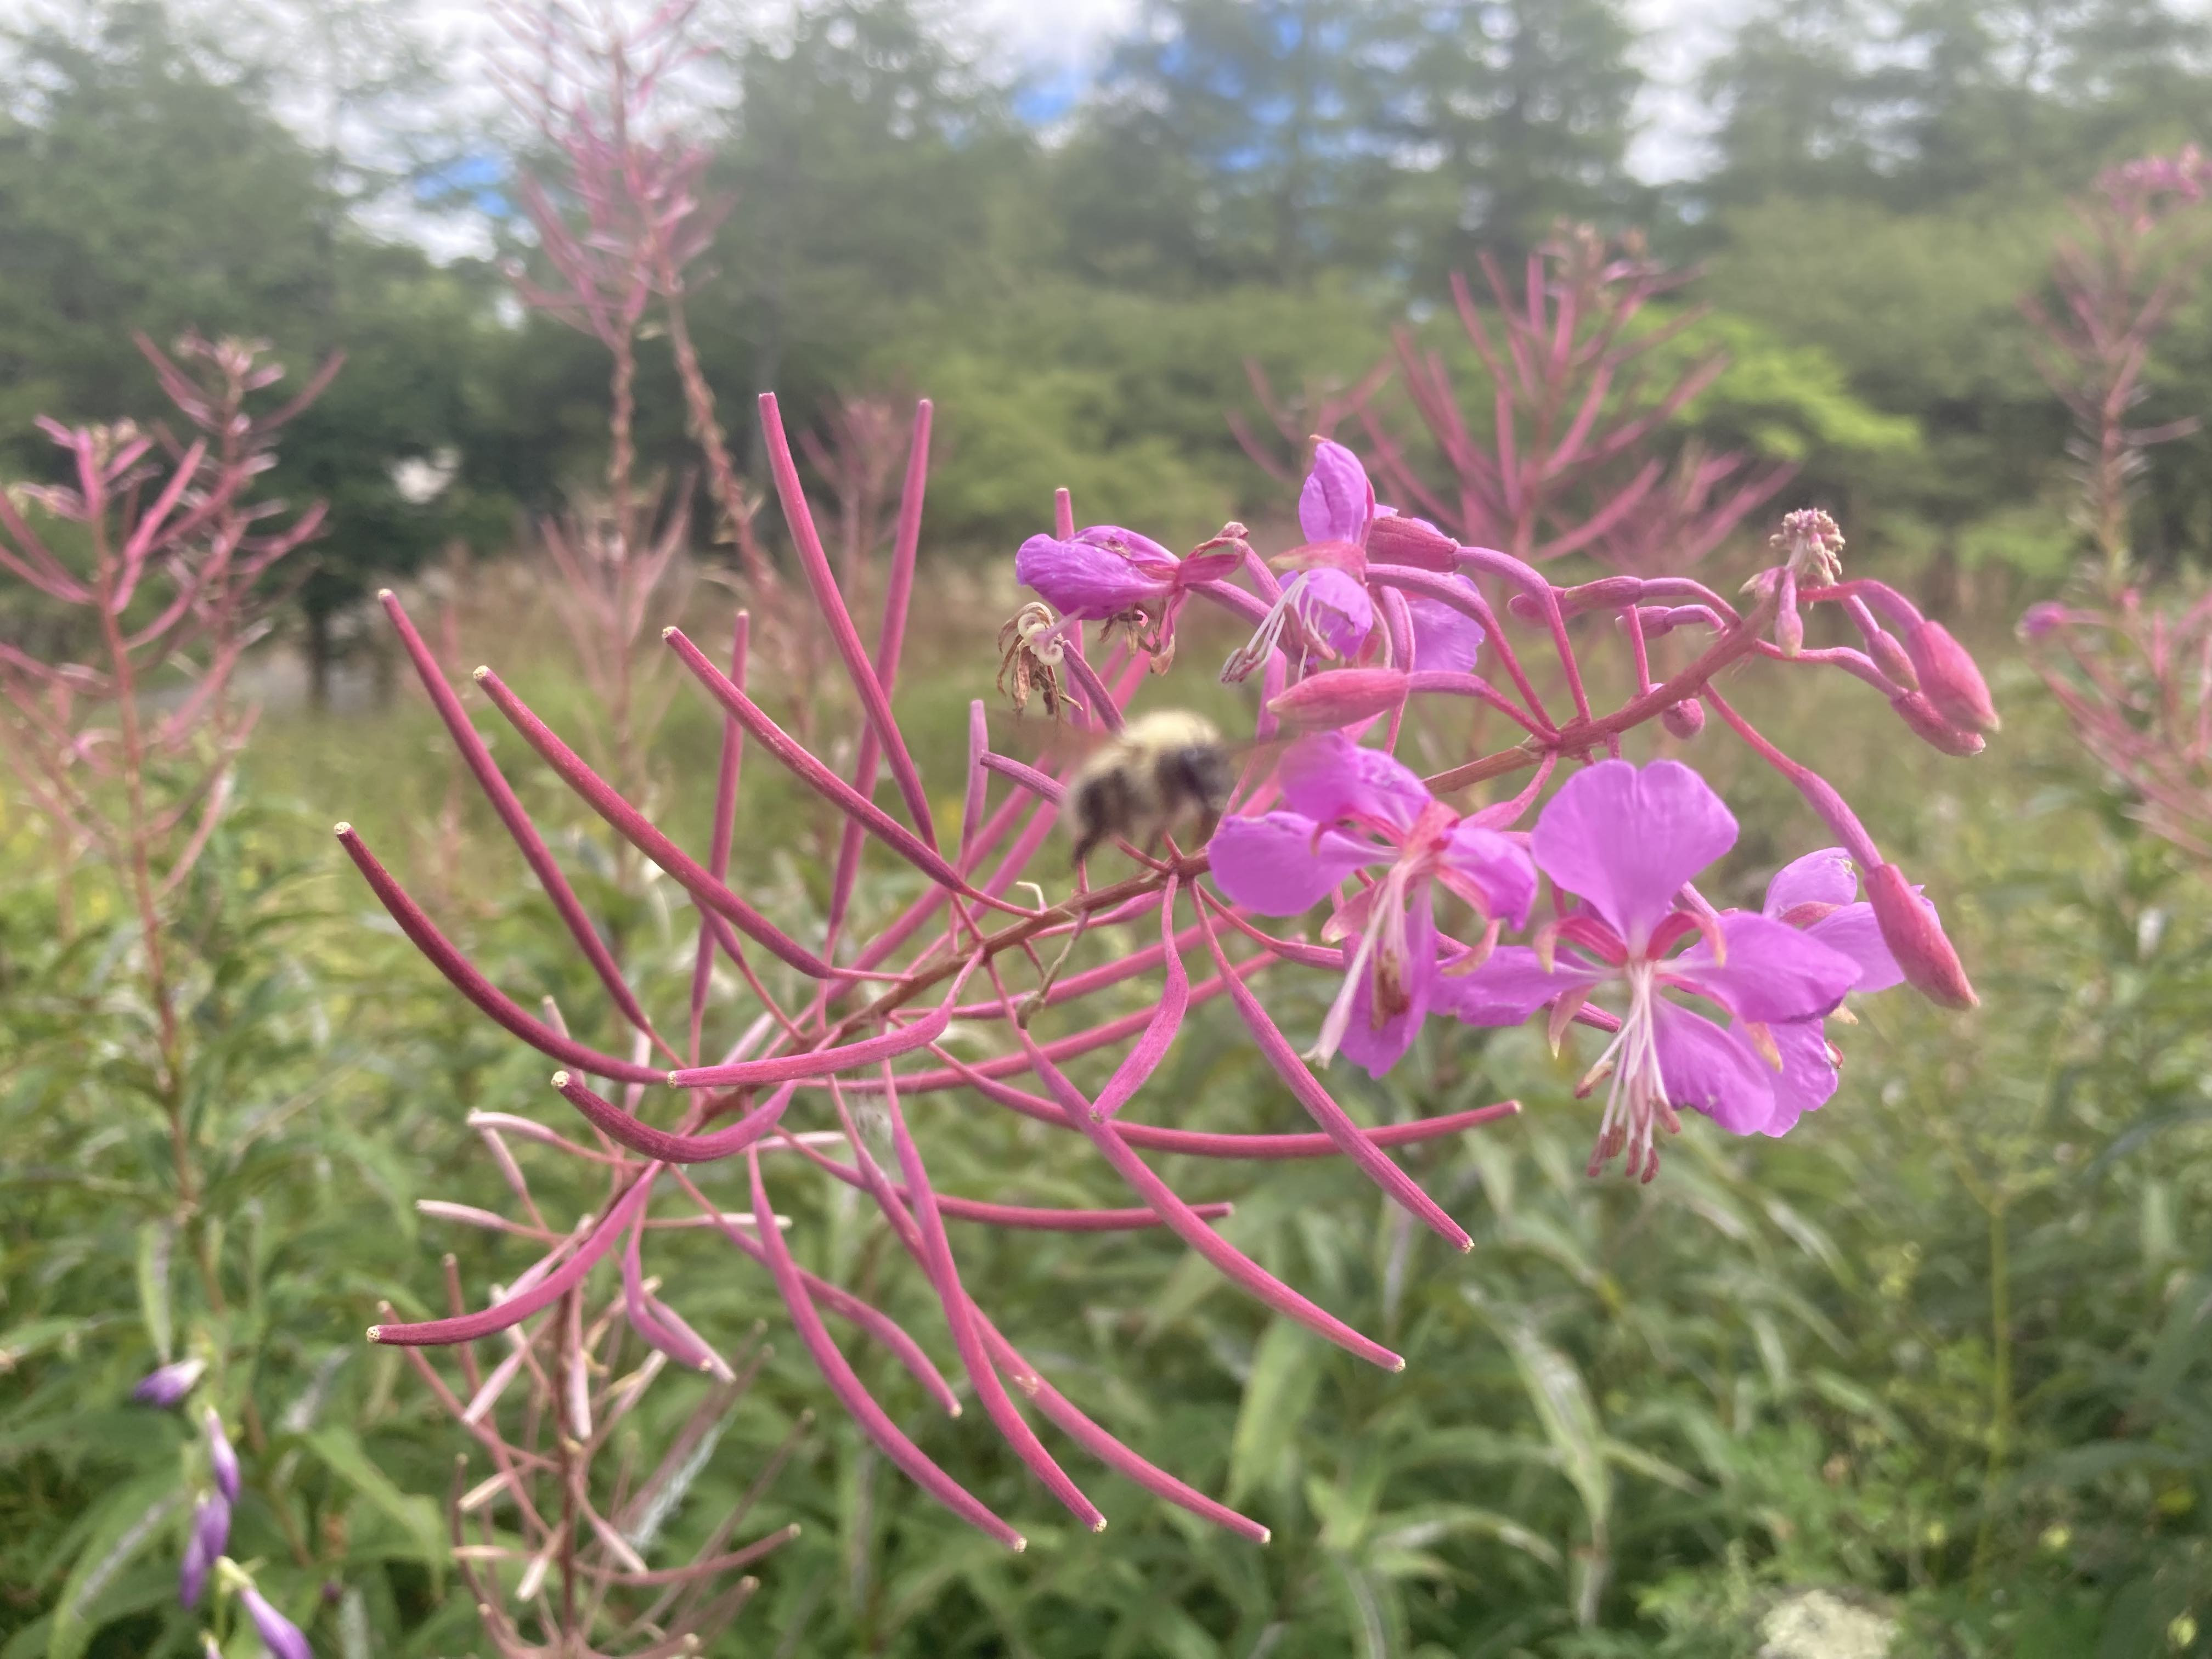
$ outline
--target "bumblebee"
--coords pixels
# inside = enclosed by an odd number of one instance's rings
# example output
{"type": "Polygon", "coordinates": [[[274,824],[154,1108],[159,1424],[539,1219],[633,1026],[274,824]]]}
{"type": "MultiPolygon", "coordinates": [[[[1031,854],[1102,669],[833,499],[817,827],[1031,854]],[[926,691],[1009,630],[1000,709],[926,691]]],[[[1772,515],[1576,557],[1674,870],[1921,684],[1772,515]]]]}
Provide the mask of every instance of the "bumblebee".
{"type": "Polygon", "coordinates": [[[1139,717],[1086,757],[1067,787],[1063,811],[1074,841],[1073,860],[1079,865],[1102,842],[1118,836],[1148,849],[1167,833],[1186,823],[1195,823],[1201,842],[1210,836],[1236,782],[1236,769],[1219,731],[1202,716],[1185,711],[1162,711],[1139,717]]]}

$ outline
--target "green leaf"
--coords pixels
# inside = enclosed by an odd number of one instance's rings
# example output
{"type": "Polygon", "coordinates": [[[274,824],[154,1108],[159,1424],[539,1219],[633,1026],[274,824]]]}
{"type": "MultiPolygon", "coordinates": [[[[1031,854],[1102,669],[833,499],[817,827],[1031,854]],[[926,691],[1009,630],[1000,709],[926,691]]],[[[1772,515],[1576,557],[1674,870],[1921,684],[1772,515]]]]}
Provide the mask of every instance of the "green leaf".
{"type": "Polygon", "coordinates": [[[1258,1346],[1231,1440],[1227,1502],[1234,1505],[1257,1484],[1275,1477],[1313,1401],[1320,1374],[1319,1342],[1297,1326],[1279,1317],[1272,1322],[1258,1346]]]}
{"type": "Polygon", "coordinates": [[[357,1495],[398,1524],[416,1545],[420,1558],[441,1579],[448,1546],[434,1503],[427,1497],[404,1493],[371,1459],[350,1429],[334,1425],[305,1436],[305,1443],[336,1475],[350,1486],[357,1495]]]}
{"type": "Polygon", "coordinates": [[[170,1362],[173,1352],[173,1328],[169,1273],[173,1231],[167,1221],[150,1220],[141,1224],[137,1231],[137,1280],[141,1308],[154,1350],[163,1364],[170,1362]]]}
{"type": "Polygon", "coordinates": [[[58,1598],[51,1634],[46,1648],[46,1659],[80,1659],[102,1621],[97,1611],[100,1595],[135,1558],[162,1535],[166,1522],[183,1505],[185,1494],[173,1469],[167,1469],[114,1490],[98,1506],[88,1537],[58,1598]]]}

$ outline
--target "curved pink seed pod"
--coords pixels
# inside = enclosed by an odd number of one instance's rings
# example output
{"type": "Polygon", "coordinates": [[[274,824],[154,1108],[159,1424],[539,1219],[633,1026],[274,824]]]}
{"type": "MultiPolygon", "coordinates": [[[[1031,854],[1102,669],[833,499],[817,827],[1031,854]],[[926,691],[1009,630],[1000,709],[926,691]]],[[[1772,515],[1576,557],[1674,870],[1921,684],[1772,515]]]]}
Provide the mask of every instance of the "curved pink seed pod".
{"type": "Polygon", "coordinates": [[[550,1056],[594,1075],[625,1082],[657,1082],[665,1079],[665,1072],[610,1056],[576,1042],[533,1018],[490,983],[443,935],[363,844],[350,825],[341,823],[334,833],[381,903],[412,943],[464,996],[501,1027],[550,1056]]]}
{"type": "Polygon", "coordinates": [[[1026,1547],[1023,1536],[956,1482],[898,1429],[860,1381],[826,1332],[775,1221],[757,1153],[748,1151],[747,1159],[758,1231],[770,1272],[803,1341],[828,1385],[879,1449],[923,1489],[960,1517],[1017,1552],[1026,1547]]]}
{"type": "Polygon", "coordinates": [[[892,711],[884,687],[869,659],[831,572],[787,440],[775,394],[761,393],[758,405],[772,477],[800,565],[872,728],[877,732],[897,786],[922,840],[933,848],[937,840],[926,793],[892,711]]]}
{"type": "Polygon", "coordinates": [[[643,1123],[591,1091],[581,1080],[566,1071],[555,1073],[551,1085],[612,1140],[653,1158],[672,1164],[697,1164],[718,1161],[750,1146],[775,1127],[791,1097],[787,1087],[728,1127],[710,1133],[690,1134],[660,1130],[643,1123]]]}
{"type": "Polygon", "coordinates": [[[990,746],[987,708],[982,699],[970,701],[969,726],[969,756],[959,845],[959,867],[963,874],[971,867],[970,854],[983,818],[988,786],[981,763],[990,746]]]}
{"type": "Polygon", "coordinates": [[[696,1370],[717,1373],[726,1379],[731,1374],[726,1364],[688,1328],[679,1331],[661,1321],[643,1283],[641,1254],[642,1227],[634,1224],[629,1231],[620,1261],[625,1313],[631,1328],[650,1346],[679,1364],[696,1370]]]}
{"type": "Polygon", "coordinates": [[[1142,1457],[1078,1409],[1016,1351],[987,1316],[976,1310],[977,1325],[997,1362],[1035,1401],[1048,1419],[1094,1456],[1135,1484],[1206,1520],[1261,1544],[1270,1540],[1269,1529],[1209,1498],[1142,1457]]]}
{"type": "MultiPolygon", "coordinates": [[[[937,1203],[941,1213],[950,1218],[1021,1230],[1061,1231],[1103,1231],[1141,1230],[1163,1224],[1158,1214],[1148,1209],[1089,1209],[1013,1206],[937,1194],[937,1203]]],[[[872,1182],[860,1170],[824,1155],[786,1133],[787,1141],[823,1172],[859,1190],[873,1191],[872,1182]]],[[[1234,1206],[1225,1201],[1191,1205],[1192,1212],[1206,1219],[1223,1218],[1234,1212],[1234,1206]]],[[[911,1201],[908,1188],[892,1182],[889,1189],[904,1203],[911,1201]]]]}
{"type": "MultiPolygon", "coordinates": [[[[726,884],[729,858],[733,833],[736,795],[743,757],[743,727],[726,715],[717,772],[715,801],[706,869],[715,880],[726,884]]],[[[690,989],[688,1051],[695,1064],[699,1057],[705,1006],[710,985],[714,943],[702,911],[690,989]]],[[[741,688],[746,682],[750,636],[750,613],[740,609],[735,619],[729,678],[741,688]]]]}
{"type": "MultiPolygon", "coordinates": [[[[1115,1120],[1114,1133],[1129,1146],[1161,1153],[1242,1161],[1284,1161],[1321,1158],[1340,1155],[1334,1141],[1323,1133],[1270,1134],[1187,1131],[1115,1120]]],[[[1521,1113],[1520,1102],[1510,1100],[1449,1115],[1360,1131],[1376,1146],[1385,1148],[1439,1139],[1521,1113]]],[[[1041,1122],[1068,1128],[1066,1115],[1058,1104],[990,1079],[940,1048],[935,1051],[966,1084],[994,1103],[1041,1122]]]]}
{"type": "Polygon", "coordinates": [[[580,797],[614,829],[687,890],[703,908],[711,908],[791,966],[817,980],[845,976],[782,933],[684,853],[602,779],[524,705],[490,668],[479,666],[473,678],[528,743],[580,797]]]}
{"type": "Polygon", "coordinates": [[[650,1022],[628,986],[605,942],[471,720],[435,659],[391,589],[380,590],[378,597],[453,743],[568,931],[626,1021],[659,1043],[650,1022]]]}
{"type": "Polygon", "coordinates": [[[650,1192],[658,1166],[648,1165],[611,1207],[565,1264],[523,1291],[477,1313],[416,1323],[372,1325],[367,1333],[368,1340],[383,1345],[441,1346],[468,1341],[510,1328],[545,1307],[576,1285],[641,1212],[650,1192]]]}
{"type": "Polygon", "coordinates": [[[918,1230],[924,1268],[939,1297],[961,1363],[994,1426],[1039,1481],[1093,1533],[1105,1529],[1105,1517],[1051,1456],[1010,1400],[978,1334],[976,1312],[961,1282],[932,1187],[898,1103],[896,1089],[887,1087],[884,1097],[896,1155],[908,1191],[907,1202],[918,1230]]]}
{"type": "MultiPolygon", "coordinates": [[[[1074,1058],[1133,1035],[1151,1023],[1154,1012],[1143,1009],[1042,1045],[1043,1054],[1054,1061],[1074,1058]]],[[[959,1070],[940,1070],[902,1075],[900,1079],[901,1091],[909,1095],[958,1086],[965,1079],[959,1070]]],[[[1008,1054],[980,1062],[975,1069],[985,1075],[995,1078],[1018,1074],[1029,1069],[1021,1055],[1008,1054]]],[[[1224,981],[1217,974],[1191,988],[1188,1005],[1196,1006],[1211,1000],[1224,990],[1224,981]]],[[[1262,955],[1236,965],[1235,975],[1246,980],[1271,963],[1271,958],[1262,955]]],[[[872,1092],[876,1085],[865,1078],[853,1079],[848,1087],[872,1092]]],[[[933,1045],[933,1052],[947,1058],[933,1045]]]]}
{"type": "Polygon", "coordinates": [[[680,1089],[741,1086],[815,1078],[896,1057],[933,1043],[947,1029],[958,994],[969,975],[965,969],[954,980],[945,997],[932,1012],[902,1028],[873,1037],[808,1053],[708,1066],[680,1069],[668,1073],[668,1082],[680,1089]]]}
{"type": "Polygon", "coordinates": [[[1370,561],[1397,564],[1433,572],[1448,573],[1456,570],[1458,547],[1451,538],[1419,520],[1386,513],[1373,519],[1366,528],[1366,553],[1370,561]]]}
{"type": "Polygon", "coordinates": [[[1178,881],[1171,876],[1164,888],[1160,902],[1162,946],[1167,969],[1159,1002],[1139,1039],[1109,1079],[1091,1108],[1101,1121],[1109,1121],[1158,1068],[1180,1029],[1190,1000],[1189,975],[1175,945],[1174,908],[1178,881]]]}
{"type": "Polygon", "coordinates": [[[1038,1076],[1048,1086],[1068,1118],[1092,1143],[1145,1203],[1159,1213],[1170,1228],[1225,1276],[1266,1304],[1358,1357],[1394,1372],[1404,1370],[1404,1358],[1369,1339],[1280,1281],[1205,1224],[1127,1146],[1115,1125],[1096,1121],[1091,1104],[1018,1024],[1013,1029],[1038,1076]]]}
{"type": "MultiPolygon", "coordinates": [[[[1200,937],[1195,925],[1174,935],[1170,945],[1151,945],[1078,974],[1064,975],[1041,998],[1039,1006],[1048,1007],[1079,1000],[1092,993],[1150,972],[1161,965],[1171,952],[1177,953],[1196,946],[1200,937]]],[[[952,1011],[955,1019],[997,1019],[1004,1017],[1004,1005],[994,998],[959,1004],[952,1011]]],[[[1093,916],[1092,928],[1108,925],[1109,918],[1093,916]]],[[[1330,951],[1329,960],[1335,963],[1340,953],[1330,951]]],[[[1143,896],[1149,900],[1158,896],[1143,896]]]]}
{"type": "Polygon", "coordinates": [[[851,820],[860,824],[931,878],[955,890],[968,890],[957,872],[933,848],[866,798],[787,733],[712,664],[678,628],[664,629],[661,637],[708,693],[793,774],[851,820]]]}
{"type": "Polygon", "coordinates": [[[1341,1153],[1403,1208],[1462,1253],[1472,1250],[1473,1240],[1408,1175],[1376,1148],[1323,1088],[1242,981],[1234,976],[1218,939],[1206,920],[1206,904],[1201,895],[1199,909],[1208,949],[1226,980],[1232,1002],[1270,1065],[1341,1153]]]}
{"type": "MultiPolygon", "coordinates": [[[[893,1320],[862,1299],[801,1267],[799,1279],[813,1303],[851,1324],[889,1351],[950,1417],[961,1417],[963,1409],[950,1385],[915,1340],[893,1320]]],[[[672,1176],[700,1208],[708,1224],[719,1230],[734,1248],[763,1267],[769,1265],[767,1251],[750,1233],[738,1228],[678,1170],[672,1170],[672,1176]]]]}
{"type": "MultiPolygon", "coordinates": [[[[933,404],[924,398],[916,404],[874,660],[878,678],[887,696],[896,684],[909,609],[926,489],[933,404]]],[[[858,875],[864,832],[857,820],[848,818],[843,828],[834,878],[826,933],[834,940],[841,928],[858,875]]],[[[872,724],[864,726],[854,766],[853,787],[860,797],[872,799],[881,758],[881,741],[872,724]]]]}
{"type": "Polygon", "coordinates": [[[981,758],[984,769],[1006,777],[1049,805],[1058,807],[1065,799],[1065,787],[1056,780],[1035,768],[1012,757],[994,752],[987,752],[981,758]]]}

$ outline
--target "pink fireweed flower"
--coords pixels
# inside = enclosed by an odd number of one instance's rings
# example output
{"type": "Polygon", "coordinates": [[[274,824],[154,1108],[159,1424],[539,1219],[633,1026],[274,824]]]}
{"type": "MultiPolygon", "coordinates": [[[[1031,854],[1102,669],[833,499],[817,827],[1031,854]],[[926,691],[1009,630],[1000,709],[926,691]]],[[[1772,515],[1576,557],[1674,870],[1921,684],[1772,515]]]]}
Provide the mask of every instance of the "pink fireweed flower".
{"type": "Polygon", "coordinates": [[[1151,538],[1117,526],[1092,526],[1065,538],[1040,533],[1027,539],[1016,554],[1016,578],[1060,612],[1061,626],[1085,621],[1127,623],[1137,629],[1146,650],[1158,655],[1169,654],[1175,615],[1191,585],[1221,579],[1235,573],[1243,562],[1242,529],[1233,526],[1182,559],[1151,538]]]}
{"type": "Polygon", "coordinates": [[[1516,1024],[1550,1004],[1557,1034],[1600,987],[1623,986],[1628,1000],[1620,1028],[1584,1085],[1610,1077],[1606,1110],[1589,1167],[1593,1174],[1625,1150],[1628,1173],[1649,1182],[1657,1172],[1656,1127],[1678,1129],[1677,1107],[1692,1106],[1734,1133],[1764,1132],[1777,1120],[1778,1024],[1825,1017],[1863,977],[1855,957],[1771,916],[1677,908],[1683,886],[1735,843],[1738,827],[1724,804],[1694,771],[1677,762],[1601,762],[1570,780],[1542,811],[1530,841],[1534,860],[1560,891],[1583,902],[1543,931],[1540,948],[1502,947],[1468,975],[1444,977],[1439,1000],[1472,1024],[1516,1024]],[[1741,1024],[1737,1033],[1661,996],[1662,990],[1697,996],[1717,1006],[1741,1024]]]}
{"type": "Polygon", "coordinates": [[[1226,820],[1209,846],[1215,883],[1231,901],[1267,915],[1297,915],[1331,895],[1355,870],[1380,867],[1381,875],[1338,908],[1323,937],[1349,940],[1345,977],[1310,1056],[1324,1062],[1340,1050],[1379,1078],[1404,1054],[1431,1004],[1439,973],[1432,884],[1469,902],[1483,922],[1525,925],[1535,890],[1534,871],[1521,842],[1436,800],[1417,775],[1389,754],[1357,746],[1339,732],[1302,738],[1284,752],[1278,775],[1286,809],[1226,820]]]}
{"type": "MultiPolygon", "coordinates": [[[[1273,560],[1277,567],[1293,573],[1245,646],[1231,655],[1222,673],[1225,683],[1245,679],[1290,634],[1302,672],[1316,653],[1329,661],[1352,661],[1375,632],[1376,605],[1364,579],[1370,562],[1451,571],[1455,544],[1425,520],[1400,519],[1393,507],[1377,504],[1367,474],[1357,456],[1342,444],[1320,441],[1300,496],[1299,520],[1305,543],[1273,560]],[[1378,538],[1375,526],[1388,522],[1390,532],[1378,538]]],[[[1400,666],[1470,672],[1484,632],[1472,617],[1424,594],[1408,598],[1413,662],[1400,666]]],[[[1446,579],[1474,592],[1467,578],[1454,574],[1446,579]]]]}

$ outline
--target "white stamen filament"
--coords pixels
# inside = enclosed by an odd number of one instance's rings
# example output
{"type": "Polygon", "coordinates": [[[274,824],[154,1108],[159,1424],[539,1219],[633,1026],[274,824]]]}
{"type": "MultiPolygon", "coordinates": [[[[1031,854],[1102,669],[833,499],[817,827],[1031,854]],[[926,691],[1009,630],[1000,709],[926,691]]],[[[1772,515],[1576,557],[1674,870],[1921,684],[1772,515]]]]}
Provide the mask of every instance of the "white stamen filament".
{"type": "Polygon", "coordinates": [[[1654,1127],[1662,1121],[1671,1133],[1680,1122],[1668,1098],[1657,1048],[1655,1010],[1656,963],[1633,957],[1622,968],[1629,992],[1629,1006],[1618,1031],[1590,1073],[1595,1078],[1611,1062],[1607,1105],[1588,1170],[1594,1176],[1612,1157],[1626,1150],[1627,1175],[1649,1182],[1659,1168],[1654,1127]]]}

